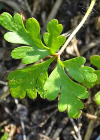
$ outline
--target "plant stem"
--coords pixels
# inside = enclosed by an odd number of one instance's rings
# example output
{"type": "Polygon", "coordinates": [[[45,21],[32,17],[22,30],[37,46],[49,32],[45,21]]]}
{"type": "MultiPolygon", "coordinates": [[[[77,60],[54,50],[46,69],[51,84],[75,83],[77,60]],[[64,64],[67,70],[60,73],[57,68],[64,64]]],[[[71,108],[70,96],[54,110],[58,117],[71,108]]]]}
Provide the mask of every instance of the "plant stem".
{"type": "Polygon", "coordinates": [[[96,0],[92,0],[90,5],[85,15],[82,20],[72,33],[66,41],[64,45],[62,47],[58,53],[60,56],[64,50],[69,43],[75,35],[83,25],[91,12],[95,4],[96,0]]]}

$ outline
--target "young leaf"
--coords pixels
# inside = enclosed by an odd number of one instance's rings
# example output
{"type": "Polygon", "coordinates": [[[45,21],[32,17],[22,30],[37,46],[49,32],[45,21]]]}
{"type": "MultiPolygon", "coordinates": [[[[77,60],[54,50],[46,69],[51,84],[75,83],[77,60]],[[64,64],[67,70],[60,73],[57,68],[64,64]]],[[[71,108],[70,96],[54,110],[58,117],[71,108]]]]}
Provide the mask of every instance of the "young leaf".
{"type": "Polygon", "coordinates": [[[84,108],[83,107],[83,106],[82,102],[77,98],[84,99],[88,97],[88,93],[85,88],[80,85],[77,84],[70,79],[66,74],[64,70],[63,64],[59,59],[58,62],[57,66],[53,71],[47,80],[44,86],[44,90],[46,90],[46,95],[47,99],[53,100],[57,97],[60,92],[60,95],[58,106],[59,111],[63,111],[67,109],[68,109],[68,113],[70,117],[77,118],[79,117],[81,113],[80,109],[84,108]],[[60,91],[60,89],[61,90],[61,94],[60,91]]]}
{"type": "Polygon", "coordinates": [[[63,64],[65,68],[71,77],[77,81],[81,83],[85,82],[84,81],[84,80],[89,82],[93,82],[97,80],[97,78],[96,74],[92,73],[94,72],[94,69],[90,67],[85,66],[81,66],[85,63],[85,58],[83,57],[77,57],[72,59],[71,59],[63,62],[63,64]]]}
{"type": "Polygon", "coordinates": [[[92,64],[97,67],[100,68],[100,56],[98,55],[94,55],[90,57],[90,60],[91,64],[92,64]]]}
{"type": "Polygon", "coordinates": [[[47,29],[48,33],[45,33],[43,36],[44,41],[48,48],[49,46],[50,50],[54,53],[57,52],[57,51],[65,41],[66,38],[63,36],[58,36],[61,34],[63,27],[61,24],[58,24],[58,20],[54,19],[52,19],[47,25],[47,29]]]}
{"type": "Polygon", "coordinates": [[[52,58],[42,63],[35,65],[27,67],[28,68],[20,69],[16,70],[9,74],[8,78],[7,79],[11,81],[8,84],[10,88],[11,94],[13,97],[18,98],[18,97],[22,99],[23,98],[25,97],[26,93],[27,93],[28,96],[33,99],[36,98],[37,94],[37,90],[38,92],[42,98],[45,98],[45,91],[43,89],[44,84],[48,77],[47,75],[47,71],[50,64],[55,58],[56,57],[52,57],[52,58]]]}

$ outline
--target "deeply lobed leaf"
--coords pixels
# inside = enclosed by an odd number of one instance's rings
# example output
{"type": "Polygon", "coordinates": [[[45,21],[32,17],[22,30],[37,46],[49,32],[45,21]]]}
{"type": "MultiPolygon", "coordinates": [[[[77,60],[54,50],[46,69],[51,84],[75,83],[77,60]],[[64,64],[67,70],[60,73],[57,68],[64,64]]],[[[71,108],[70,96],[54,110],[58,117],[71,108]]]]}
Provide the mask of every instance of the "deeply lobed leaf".
{"type": "Polygon", "coordinates": [[[81,66],[85,63],[85,58],[83,57],[78,57],[71,59],[63,62],[63,64],[65,68],[71,77],[77,81],[81,83],[83,83],[85,81],[89,82],[93,82],[97,80],[97,78],[96,74],[92,73],[94,72],[94,69],[90,67],[85,66],[81,66]]]}
{"type": "Polygon", "coordinates": [[[42,49],[46,49],[46,48],[42,42],[40,36],[40,28],[39,24],[35,18],[29,18],[26,22],[26,27],[25,29],[21,16],[22,15],[16,14],[15,14],[13,18],[9,13],[3,12],[5,13],[1,14],[0,19],[0,24],[5,28],[10,31],[11,31],[11,32],[6,33],[4,37],[8,42],[23,44],[28,45],[33,47],[37,47],[42,49]]]}
{"type": "Polygon", "coordinates": [[[37,20],[33,18],[29,18],[26,22],[26,29],[25,27],[22,20],[21,16],[19,14],[15,14],[13,17],[8,13],[4,12],[0,17],[0,24],[5,28],[10,31],[4,35],[5,40],[9,41],[7,42],[22,44],[27,45],[29,46],[23,46],[19,47],[14,50],[13,50],[11,54],[13,58],[18,59],[22,58],[22,62],[26,64],[29,64],[37,61],[47,56],[48,55],[54,55],[54,54],[65,41],[65,37],[63,36],[59,36],[63,28],[61,24],[58,24],[58,22],[56,19],[52,20],[48,23],[47,28],[48,33],[45,33],[43,39],[44,37],[44,41],[47,46],[47,47],[42,43],[40,35],[40,28],[39,24],[37,20]]]}
{"type": "Polygon", "coordinates": [[[83,107],[83,106],[82,102],[77,98],[84,99],[88,97],[88,93],[85,88],[80,85],[77,84],[70,79],[66,74],[64,70],[64,66],[63,68],[62,63],[61,61],[58,61],[57,66],[51,74],[46,82],[44,86],[44,90],[46,90],[46,95],[47,99],[54,100],[56,97],[57,99],[58,94],[60,93],[60,96],[58,105],[58,109],[61,111],[65,111],[67,108],[69,116],[74,118],[78,118],[79,117],[81,113],[80,109],[84,108],[83,107]],[[61,94],[60,91],[61,89],[61,94]]]}
{"type": "Polygon", "coordinates": [[[48,77],[47,71],[50,64],[55,58],[56,57],[52,57],[52,58],[48,60],[45,62],[35,65],[27,67],[28,68],[20,69],[16,70],[9,74],[9,75],[7,79],[10,80],[8,84],[9,85],[12,96],[16,98],[24,98],[26,94],[26,92],[28,96],[33,99],[36,98],[37,94],[37,91],[43,99],[44,97],[45,99],[45,91],[43,89],[44,84],[48,77]]]}
{"type": "Polygon", "coordinates": [[[4,12],[0,17],[0,24],[5,28],[11,32],[6,33],[4,36],[5,40],[7,40],[9,42],[15,43],[29,45],[27,46],[22,46],[17,48],[13,50],[11,54],[13,58],[18,59],[22,58],[22,62],[26,64],[29,64],[37,61],[43,58],[48,55],[52,55],[52,53],[49,48],[44,45],[41,40],[40,33],[40,28],[39,24],[36,19],[32,18],[29,18],[26,22],[26,29],[24,26],[21,16],[19,14],[15,14],[13,18],[9,13],[4,12]]]}
{"type": "MultiPolygon", "coordinates": [[[[46,98],[47,96],[47,99],[53,100],[60,94],[58,106],[58,109],[61,111],[68,110],[69,117],[78,118],[82,112],[79,110],[83,108],[83,104],[80,100],[80,99],[84,99],[88,97],[88,93],[85,88],[78,84],[74,82],[69,78],[65,72],[65,69],[72,78],[77,81],[81,83],[87,82],[91,82],[92,83],[96,81],[97,77],[95,74],[94,69],[84,66],[85,60],[83,57],[80,57],[69,60],[62,62],[58,59],[57,67],[55,68],[49,77],[48,79],[48,76],[47,71],[50,64],[55,58],[56,57],[52,57],[52,58],[48,60],[43,63],[31,66],[28,67],[23,69],[17,70],[13,72],[8,76],[8,80],[10,80],[9,85],[12,96],[18,98],[16,97],[24,98],[26,94],[32,99],[36,98],[38,92],[42,98],[46,98]]],[[[65,37],[64,36],[60,36],[62,29],[63,28],[61,24],[58,24],[58,20],[54,19],[49,22],[47,26],[47,30],[48,32],[44,34],[43,38],[46,45],[46,46],[42,43],[40,35],[40,27],[36,19],[32,18],[29,18],[26,22],[26,28],[24,25],[20,15],[19,14],[15,14],[13,18],[10,14],[9,14],[5,12],[0,16],[0,22],[3,27],[10,31],[10,32],[6,33],[4,37],[7,41],[14,43],[17,43],[26,45],[27,46],[22,46],[17,48],[13,50],[11,54],[13,58],[18,59],[22,58],[22,62],[28,64],[32,63],[43,58],[48,55],[54,55],[65,41],[65,37]]],[[[93,59],[93,63],[95,62],[93,59]]]]}

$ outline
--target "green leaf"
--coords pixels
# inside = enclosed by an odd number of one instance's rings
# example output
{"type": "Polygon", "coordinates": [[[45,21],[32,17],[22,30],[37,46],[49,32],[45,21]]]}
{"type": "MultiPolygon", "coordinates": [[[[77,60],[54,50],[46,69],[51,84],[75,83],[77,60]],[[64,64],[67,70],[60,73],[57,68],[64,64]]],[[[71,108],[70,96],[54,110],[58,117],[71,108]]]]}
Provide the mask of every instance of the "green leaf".
{"type": "Polygon", "coordinates": [[[58,20],[54,19],[52,19],[47,25],[47,29],[48,33],[45,33],[43,36],[44,41],[48,48],[49,46],[50,50],[52,50],[53,53],[55,53],[61,46],[65,41],[65,37],[63,36],[58,36],[61,34],[63,27],[61,24],[58,24],[58,20]]]}
{"type": "Polygon", "coordinates": [[[94,99],[96,104],[99,105],[100,105],[100,91],[98,91],[95,95],[94,99]]]}
{"type": "Polygon", "coordinates": [[[95,86],[95,82],[90,82],[84,81],[82,84],[83,86],[89,89],[95,86]]]}
{"type": "Polygon", "coordinates": [[[95,70],[95,72],[93,72],[97,75],[97,79],[95,83],[98,84],[100,84],[100,70],[95,70]]]}
{"type": "Polygon", "coordinates": [[[94,72],[94,69],[90,67],[85,66],[81,66],[85,63],[85,58],[83,57],[78,57],[68,60],[64,61],[63,64],[65,68],[71,77],[77,81],[81,83],[85,82],[83,81],[93,82],[97,80],[97,78],[96,74],[92,73],[94,72]]]}
{"type": "Polygon", "coordinates": [[[59,59],[58,62],[57,66],[53,71],[46,82],[44,86],[44,90],[46,90],[46,95],[47,99],[53,100],[57,98],[57,97],[60,92],[60,96],[58,106],[59,111],[61,111],[61,112],[66,110],[67,108],[69,116],[73,118],[77,118],[79,117],[81,113],[80,109],[82,109],[84,107],[82,102],[78,99],[84,99],[88,97],[88,93],[85,88],[80,85],[79,85],[71,80],[66,74],[64,70],[63,64],[59,59]]]}
{"type": "Polygon", "coordinates": [[[15,14],[13,18],[9,13],[3,12],[5,13],[1,14],[0,19],[0,24],[5,28],[10,31],[12,31],[7,33],[6,33],[4,37],[8,42],[23,44],[28,45],[33,47],[37,47],[42,49],[46,49],[47,47],[44,46],[41,40],[40,35],[40,27],[36,19],[32,18],[29,18],[26,22],[26,29],[24,26],[21,16],[19,14],[15,14]]]}
{"type": "Polygon", "coordinates": [[[100,70],[95,70],[94,72],[97,76],[97,80],[94,82],[89,82],[85,81],[81,84],[84,86],[88,88],[91,88],[95,86],[96,85],[100,84],[100,70]]]}
{"type": "MultiPolygon", "coordinates": [[[[81,84],[84,86],[88,88],[91,88],[95,86],[96,85],[100,84],[100,70],[95,70],[94,73],[95,74],[97,75],[97,80],[93,82],[90,81],[90,82],[85,81],[81,84]]],[[[90,57],[90,60],[91,64],[92,64],[97,67],[100,68],[100,56],[98,55],[94,55],[90,57]]]]}
{"type": "Polygon", "coordinates": [[[9,74],[10,75],[6,78],[9,80],[10,80],[8,84],[10,88],[11,94],[14,98],[18,98],[18,97],[22,99],[23,98],[24,98],[26,94],[27,92],[27,94],[30,98],[35,99],[37,96],[37,92],[39,92],[40,96],[43,98],[45,98],[45,91],[43,89],[44,84],[48,77],[47,72],[48,68],[50,64],[55,58],[56,57],[52,57],[52,58],[42,63],[35,65],[27,67],[28,68],[20,69],[16,70],[9,74]]]}
{"type": "Polygon", "coordinates": [[[13,18],[9,13],[4,12],[0,17],[0,24],[5,28],[11,32],[6,33],[4,36],[5,40],[7,40],[9,42],[28,45],[30,46],[25,46],[19,47],[13,50],[11,55],[12,55],[13,58],[18,59],[22,58],[22,63],[29,64],[37,61],[43,58],[48,55],[52,55],[53,54],[50,49],[50,48],[47,47],[42,43],[40,35],[40,28],[39,24],[37,20],[33,18],[29,18],[26,22],[26,29],[24,26],[21,16],[19,14],[15,14],[13,18]]]}
{"type": "Polygon", "coordinates": [[[96,81],[97,77],[93,69],[86,66],[83,66],[85,62],[85,58],[81,57],[76,58],[62,62],[58,59],[57,66],[53,71],[48,78],[48,74],[47,71],[49,66],[52,62],[57,56],[56,54],[55,54],[65,41],[65,37],[60,35],[62,31],[63,28],[61,24],[58,24],[58,20],[54,19],[49,22],[47,26],[47,33],[44,34],[43,38],[46,45],[46,46],[43,44],[40,35],[40,28],[39,24],[36,19],[32,18],[29,18],[26,22],[25,27],[24,25],[21,17],[19,14],[15,14],[13,18],[10,14],[9,14],[5,12],[0,16],[0,24],[5,28],[10,31],[4,35],[4,38],[8,41],[13,43],[24,44],[25,46],[21,45],[23,46],[17,48],[13,50],[11,54],[13,58],[18,59],[22,59],[22,63],[29,64],[39,60],[47,56],[47,55],[51,55],[56,56],[42,63],[35,65],[30,66],[26,68],[17,70],[9,74],[8,79],[9,80],[10,80],[8,84],[9,85],[12,96],[16,98],[18,97],[20,98],[24,98],[26,94],[27,92],[27,94],[30,98],[35,99],[37,95],[37,91],[40,94],[41,98],[46,98],[52,100],[53,100],[60,94],[58,106],[59,111],[64,111],[67,109],[70,117],[77,118],[79,117],[81,113],[80,109],[84,108],[83,107],[83,103],[79,99],[84,99],[88,97],[88,93],[86,90],[86,88],[74,82],[67,76],[66,71],[67,71],[70,76],[75,80],[81,83],[87,82],[91,82],[92,83],[96,81]]]}
{"type": "Polygon", "coordinates": [[[9,134],[7,133],[5,133],[1,138],[0,140],[7,140],[9,138],[9,134]]]}
{"type": "Polygon", "coordinates": [[[94,55],[90,57],[90,60],[91,64],[92,64],[97,67],[100,68],[100,56],[98,55],[94,55]]]}
{"type": "Polygon", "coordinates": [[[37,61],[43,58],[48,55],[49,55],[49,53],[46,49],[32,48],[34,47],[20,46],[22,47],[18,47],[13,50],[11,54],[12,57],[16,59],[18,59],[22,58],[22,63],[29,64],[37,61]]]}

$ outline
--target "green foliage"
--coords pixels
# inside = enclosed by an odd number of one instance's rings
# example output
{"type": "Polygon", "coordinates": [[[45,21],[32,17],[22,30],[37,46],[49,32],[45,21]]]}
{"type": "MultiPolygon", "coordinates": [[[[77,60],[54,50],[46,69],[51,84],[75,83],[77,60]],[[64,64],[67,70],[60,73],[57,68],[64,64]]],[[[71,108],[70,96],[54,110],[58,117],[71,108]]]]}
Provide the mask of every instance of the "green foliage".
{"type": "MultiPolygon", "coordinates": [[[[98,55],[94,55],[90,57],[90,60],[91,64],[92,64],[98,68],[100,68],[100,56],[98,55]]],[[[95,72],[94,72],[97,76],[97,80],[95,81],[95,85],[98,84],[100,84],[100,70],[95,70],[95,72]]]]}
{"type": "MultiPolygon", "coordinates": [[[[88,81],[85,81],[82,83],[85,87],[90,88],[94,87],[95,85],[100,84],[100,70],[95,70],[94,73],[95,74],[97,75],[97,80],[93,82],[91,81],[86,82],[88,81]]],[[[98,55],[94,55],[90,57],[90,61],[92,65],[97,66],[95,67],[100,68],[100,56],[98,55]]]]}
{"type": "MultiPolygon", "coordinates": [[[[98,55],[94,55],[90,57],[90,61],[92,65],[97,66],[95,67],[100,68],[100,56],[98,55]]],[[[100,84],[100,70],[95,70],[95,72],[94,72],[97,76],[97,80],[96,81],[92,83],[92,87],[95,85],[100,84]]],[[[99,105],[100,105],[100,91],[98,91],[95,95],[94,99],[96,104],[99,105]]]]}
{"type": "Polygon", "coordinates": [[[40,93],[41,98],[46,98],[50,100],[54,100],[55,99],[59,96],[59,100],[58,107],[59,111],[64,111],[67,109],[70,117],[77,118],[79,117],[81,113],[80,109],[84,107],[82,101],[81,103],[80,99],[84,99],[88,97],[88,92],[87,92],[85,87],[81,86],[79,83],[88,82],[95,82],[97,78],[97,77],[92,68],[84,66],[85,60],[86,59],[82,57],[78,57],[73,59],[67,60],[63,62],[59,60],[59,52],[58,54],[56,53],[64,42],[65,42],[65,37],[60,35],[62,28],[63,28],[61,24],[58,24],[58,20],[54,19],[49,22],[47,26],[47,30],[48,32],[43,35],[44,42],[46,46],[42,43],[40,36],[40,27],[36,19],[32,18],[30,18],[26,21],[26,25],[24,28],[24,25],[20,15],[15,13],[14,17],[11,17],[11,15],[7,13],[3,13],[0,17],[0,24],[5,28],[10,31],[4,35],[4,38],[8,41],[14,43],[23,44],[23,46],[14,49],[11,54],[13,58],[17,59],[21,59],[22,57],[22,63],[24,63],[29,64],[37,61],[51,54],[51,58],[46,61],[45,62],[34,65],[32,65],[23,69],[16,70],[10,73],[7,79],[10,80],[8,85],[9,85],[12,96],[16,98],[24,98],[26,94],[32,99],[36,98],[38,92],[39,95],[40,93]],[[57,65],[53,71],[51,73],[49,77],[48,76],[48,70],[49,66],[56,58],[57,60],[57,65]],[[75,82],[71,79],[73,79],[78,82],[80,82],[78,83],[75,82]],[[67,74],[67,72],[69,74],[69,78],[67,74]]]}
{"type": "Polygon", "coordinates": [[[54,59],[54,57],[48,60],[43,63],[27,67],[28,68],[20,69],[16,70],[9,74],[8,78],[6,79],[10,80],[9,84],[7,85],[9,85],[12,96],[16,98],[20,97],[21,99],[25,97],[27,91],[27,94],[30,98],[35,99],[37,96],[37,90],[38,92],[42,98],[45,98],[45,91],[43,90],[43,86],[45,82],[46,81],[48,76],[47,75],[47,71],[50,64],[54,59]]]}
{"type": "Polygon", "coordinates": [[[61,91],[58,105],[58,109],[61,111],[65,111],[67,107],[68,111],[68,113],[70,117],[78,118],[80,115],[80,109],[84,108],[82,102],[78,99],[84,99],[88,97],[88,93],[85,88],[78,84],[72,81],[66,74],[64,70],[64,67],[70,75],[71,76],[76,80],[81,82],[85,80],[89,81],[89,79],[88,77],[91,77],[91,80],[94,81],[97,79],[97,76],[91,72],[93,72],[93,69],[89,67],[81,66],[82,65],[85,63],[85,59],[83,57],[80,57],[72,59],[62,62],[59,59],[57,65],[57,66],[51,74],[46,82],[44,86],[44,89],[47,90],[46,97],[47,95],[47,99],[54,100],[58,95],[61,89],[61,91]],[[86,77],[86,75],[87,75],[89,76],[86,77]],[[86,74],[83,73],[86,72],[86,74]]]}
{"type": "Polygon", "coordinates": [[[65,37],[63,36],[58,36],[61,34],[63,27],[60,23],[59,25],[58,22],[56,19],[51,20],[48,24],[47,27],[47,29],[48,33],[45,33],[43,36],[44,41],[46,45],[50,48],[50,51],[51,49],[53,53],[57,52],[57,51],[65,41],[65,37]]]}
{"type": "Polygon", "coordinates": [[[29,64],[37,61],[43,58],[48,55],[49,55],[49,52],[46,50],[40,49],[36,47],[34,48],[35,47],[22,46],[17,48],[16,48],[12,51],[11,56],[16,59],[18,59],[22,58],[22,63],[27,64],[29,64]]]}
{"type": "Polygon", "coordinates": [[[63,64],[59,59],[57,65],[57,66],[53,71],[46,82],[44,86],[44,89],[47,90],[46,97],[47,95],[47,99],[54,100],[58,95],[61,89],[61,91],[58,105],[58,109],[61,111],[65,111],[67,107],[68,111],[68,113],[70,117],[78,118],[79,117],[81,112],[80,113],[80,109],[84,108],[83,107],[83,106],[82,102],[77,98],[84,99],[88,97],[88,93],[85,88],[80,85],[79,85],[71,80],[66,74],[64,70],[64,68],[62,64],[63,64]]]}
{"type": "Polygon", "coordinates": [[[94,73],[93,75],[94,69],[93,68],[85,66],[81,66],[84,65],[85,61],[86,61],[85,58],[81,57],[76,57],[78,58],[71,59],[64,62],[63,63],[67,71],[72,78],[73,78],[77,81],[81,83],[83,83],[85,81],[89,82],[93,82],[96,81],[97,77],[94,73]]]}
{"type": "Polygon", "coordinates": [[[9,138],[9,134],[7,133],[5,133],[1,138],[0,140],[7,140],[9,138]]]}
{"type": "Polygon", "coordinates": [[[9,41],[7,42],[22,44],[28,45],[29,46],[25,46],[19,47],[12,51],[12,57],[16,59],[23,58],[22,62],[26,64],[29,64],[41,59],[48,55],[53,54],[49,51],[51,50],[43,44],[40,37],[40,27],[36,19],[32,18],[29,18],[26,22],[26,29],[24,26],[21,16],[19,14],[15,14],[14,17],[11,17],[11,15],[5,12],[0,16],[0,24],[5,28],[10,31],[4,35],[5,40],[9,41]]]}
{"type": "Polygon", "coordinates": [[[96,104],[99,105],[100,105],[100,91],[96,93],[94,99],[96,104]]]}
{"type": "Polygon", "coordinates": [[[39,49],[44,49],[46,48],[43,44],[40,37],[40,27],[36,19],[32,18],[29,18],[26,22],[26,29],[24,26],[21,16],[19,14],[15,14],[13,18],[10,14],[9,14],[5,12],[2,14],[1,14],[0,18],[0,22],[2,26],[3,26],[8,30],[11,32],[6,33],[4,37],[5,37],[5,39],[9,42],[23,44],[31,46],[41,48],[39,49]]]}
{"type": "Polygon", "coordinates": [[[97,67],[100,68],[100,56],[98,55],[94,55],[90,57],[90,60],[91,64],[92,64],[97,67]]]}

